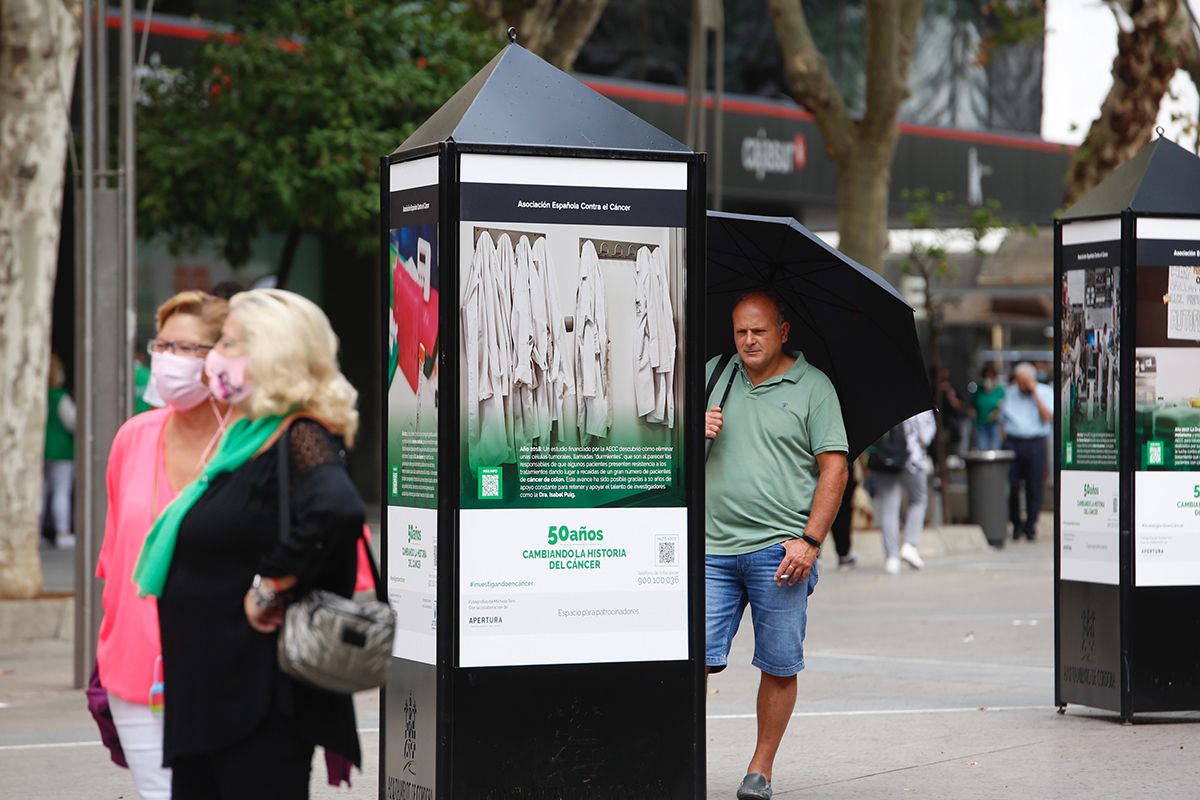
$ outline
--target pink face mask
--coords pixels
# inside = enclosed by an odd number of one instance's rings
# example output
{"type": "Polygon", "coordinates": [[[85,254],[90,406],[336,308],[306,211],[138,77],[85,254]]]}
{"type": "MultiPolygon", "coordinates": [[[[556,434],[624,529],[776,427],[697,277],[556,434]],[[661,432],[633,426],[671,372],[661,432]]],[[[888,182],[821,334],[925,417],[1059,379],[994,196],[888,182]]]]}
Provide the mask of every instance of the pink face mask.
{"type": "Polygon", "coordinates": [[[248,359],[244,356],[226,357],[213,348],[208,354],[205,364],[205,372],[209,382],[208,389],[217,400],[233,405],[238,405],[247,399],[253,391],[253,383],[246,375],[248,359]]]}
{"type": "Polygon", "coordinates": [[[151,380],[159,396],[166,403],[178,410],[185,411],[192,409],[207,399],[211,395],[202,380],[205,364],[203,360],[187,356],[183,356],[167,352],[151,353],[151,380]]]}

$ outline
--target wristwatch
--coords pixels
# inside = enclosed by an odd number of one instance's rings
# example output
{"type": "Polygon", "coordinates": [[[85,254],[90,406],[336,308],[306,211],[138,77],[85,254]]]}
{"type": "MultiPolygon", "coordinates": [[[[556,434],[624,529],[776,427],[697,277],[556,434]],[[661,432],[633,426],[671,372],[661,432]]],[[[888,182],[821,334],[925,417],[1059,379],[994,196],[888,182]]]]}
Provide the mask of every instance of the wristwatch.
{"type": "Polygon", "coordinates": [[[805,533],[800,535],[799,538],[815,548],[820,553],[822,546],[822,542],[814,537],[805,533]]]}
{"type": "Polygon", "coordinates": [[[253,579],[251,587],[251,595],[255,605],[261,608],[270,608],[278,602],[279,598],[275,583],[272,579],[263,577],[262,575],[256,574],[253,579]]]}

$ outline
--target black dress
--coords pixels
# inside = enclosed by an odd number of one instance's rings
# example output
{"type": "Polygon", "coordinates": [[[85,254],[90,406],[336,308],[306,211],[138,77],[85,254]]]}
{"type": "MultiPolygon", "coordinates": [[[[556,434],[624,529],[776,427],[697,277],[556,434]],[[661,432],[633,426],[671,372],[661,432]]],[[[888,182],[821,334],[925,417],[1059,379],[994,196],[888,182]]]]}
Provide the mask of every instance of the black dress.
{"type": "Polygon", "coordinates": [[[283,445],[276,444],[235,471],[218,477],[182,521],[171,568],[158,604],[165,684],[164,764],[168,767],[178,760],[215,752],[245,739],[269,718],[284,718],[301,738],[362,765],[351,696],[327,692],[291,679],[277,668],[276,635],[255,632],[245,617],[243,601],[254,575],[300,577],[297,592],[316,587],[351,597],[356,575],[356,541],[365,519],[365,508],[348,474],[342,441],[321,425],[307,418],[293,421],[283,445]],[[279,524],[278,461],[283,446],[289,454],[290,527],[282,538],[279,524]]]}

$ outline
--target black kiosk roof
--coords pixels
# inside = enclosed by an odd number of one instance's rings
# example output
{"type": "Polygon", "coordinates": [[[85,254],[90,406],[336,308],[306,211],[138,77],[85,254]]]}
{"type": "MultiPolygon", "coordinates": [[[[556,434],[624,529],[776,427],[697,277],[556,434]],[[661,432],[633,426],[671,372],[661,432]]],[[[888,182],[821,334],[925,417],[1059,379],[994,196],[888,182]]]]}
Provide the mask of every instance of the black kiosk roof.
{"type": "Polygon", "coordinates": [[[1145,146],[1131,159],[1116,170],[1066,211],[1061,218],[1066,221],[1119,215],[1127,209],[1138,214],[1168,214],[1174,216],[1200,216],[1200,157],[1161,136],[1145,146]]]}
{"type": "Polygon", "coordinates": [[[692,152],[689,148],[517,44],[509,44],[397,148],[398,152],[429,144],[451,140],[463,144],[492,144],[684,153],[692,152]]]}

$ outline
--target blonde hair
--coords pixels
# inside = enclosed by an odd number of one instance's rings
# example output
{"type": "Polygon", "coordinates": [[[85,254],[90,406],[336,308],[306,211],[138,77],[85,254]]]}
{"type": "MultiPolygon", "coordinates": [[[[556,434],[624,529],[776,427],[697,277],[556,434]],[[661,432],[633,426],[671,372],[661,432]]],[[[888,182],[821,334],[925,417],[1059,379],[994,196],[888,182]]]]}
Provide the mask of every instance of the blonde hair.
{"type": "Polygon", "coordinates": [[[248,361],[248,373],[253,383],[252,392],[242,407],[251,419],[272,414],[284,415],[294,410],[307,412],[321,420],[352,445],[358,425],[357,392],[340,371],[337,356],[339,343],[324,312],[308,299],[289,291],[274,289],[257,289],[237,294],[230,301],[230,317],[241,329],[243,351],[248,361]]]}
{"type": "Polygon", "coordinates": [[[64,365],[61,359],[57,354],[51,353],[49,361],[48,374],[48,383],[50,388],[60,388],[65,385],[66,377],[66,373],[64,365]]]}
{"type": "Polygon", "coordinates": [[[226,300],[199,290],[191,290],[178,293],[168,299],[156,310],[156,331],[161,331],[168,319],[177,314],[186,314],[197,317],[209,341],[214,343],[220,338],[222,326],[229,312],[229,305],[226,300]]]}

